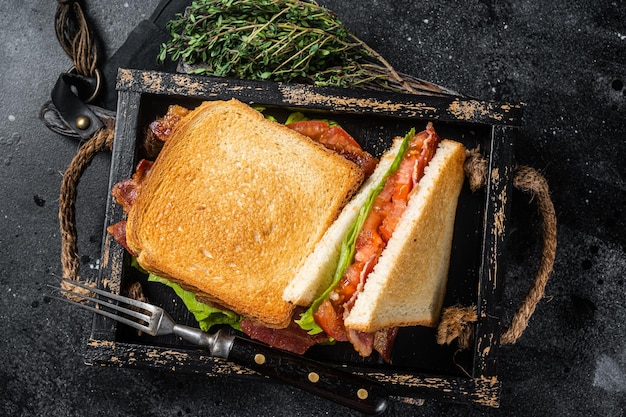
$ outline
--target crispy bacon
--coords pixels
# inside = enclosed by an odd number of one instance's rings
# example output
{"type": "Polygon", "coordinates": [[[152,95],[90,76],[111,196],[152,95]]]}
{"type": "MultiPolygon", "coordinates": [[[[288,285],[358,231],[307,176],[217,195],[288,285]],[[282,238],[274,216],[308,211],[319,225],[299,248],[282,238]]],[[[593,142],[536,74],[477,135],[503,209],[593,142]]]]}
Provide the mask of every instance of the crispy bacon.
{"type": "Polygon", "coordinates": [[[170,105],[166,113],[163,117],[157,119],[150,123],[149,128],[149,133],[153,134],[158,139],[163,142],[166,142],[173,132],[178,124],[190,111],[190,110],[182,106],[176,105],[170,105]]]}
{"type": "Polygon", "coordinates": [[[373,333],[366,333],[344,329],[343,318],[348,315],[365,283],[367,277],[378,261],[380,255],[386,246],[407,206],[410,194],[424,174],[425,167],[433,157],[440,140],[430,122],[426,129],[413,137],[398,169],[387,180],[383,189],[376,199],[372,208],[357,237],[353,263],[347,268],[337,286],[331,293],[328,302],[314,313],[315,322],[331,335],[345,333],[361,356],[369,356],[374,348],[384,357],[389,357],[397,330],[389,329],[379,335],[377,343],[373,333]]]}
{"type": "Polygon", "coordinates": [[[128,247],[126,239],[126,220],[122,221],[118,222],[107,227],[107,232],[123,247],[133,256],[137,255],[128,247]]]}
{"type": "MultiPolygon", "coordinates": [[[[122,207],[124,212],[128,213],[139,193],[143,182],[147,176],[154,162],[146,160],[141,160],[137,166],[135,172],[131,178],[115,184],[112,190],[112,195],[122,207]]],[[[128,246],[126,239],[126,221],[124,220],[107,227],[107,232],[132,255],[137,256],[128,246]]]]}
{"type": "Polygon", "coordinates": [[[134,173],[130,179],[127,179],[115,184],[112,190],[112,196],[116,199],[117,203],[121,205],[125,213],[128,213],[131,207],[138,195],[142,184],[149,172],[153,164],[153,162],[143,159],[138,164],[134,173]]]}
{"type": "Polygon", "coordinates": [[[286,124],[286,126],[318,142],[359,166],[363,171],[366,178],[375,170],[378,160],[369,153],[364,151],[355,139],[342,128],[338,126],[331,127],[327,122],[315,120],[303,121],[286,124]]]}
{"type": "Polygon", "coordinates": [[[373,347],[380,355],[386,362],[391,363],[391,358],[392,350],[398,331],[398,327],[391,327],[393,328],[383,329],[376,332],[374,338],[373,347]]]}
{"type": "MultiPolygon", "coordinates": [[[[241,327],[243,332],[250,337],[260,341],[273,347],[299,354],[304,354],[311,346],[329,341],[329,336],[322,333],[315,335],[310,335],[293,321],[290,324],[287,328],[281,329],[274,329],[265,327],[247,318],[241,321],[241,327]]],[[[299,316],[299,314],[294,314],[294,316],[299,316]]]]}
{"type": "Polygon", "coordinates": [[[354,348],[361,356],[366,357],[370,356],[373,353],[374,339],[375,334],[373,333],[364,332],[351,329],[347,330],[348,339],[352,344],[354,348]]]}

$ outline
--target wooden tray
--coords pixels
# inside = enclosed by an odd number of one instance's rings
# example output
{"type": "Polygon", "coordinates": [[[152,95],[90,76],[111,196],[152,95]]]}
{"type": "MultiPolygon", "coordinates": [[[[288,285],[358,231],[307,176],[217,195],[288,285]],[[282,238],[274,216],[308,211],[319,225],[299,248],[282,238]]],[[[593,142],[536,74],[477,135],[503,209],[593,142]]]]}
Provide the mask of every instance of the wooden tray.
{"type": "MultiPolygon", "coordinates": [[[[402,328],[397,337],[391,364],[386,364],[375,355],[364,360],[346,343],[311,348],[306,355],[332,366],[346,366],[348,370],[382,381],[391,395],[421,399],[431,399],[498,407],[500,384],[496,372],[496,361],[500,328],[500,301],[502,270],[497,266],[504,242],[511,191],[511,175],[513,171],[513,136],[521,121],[522,105],[455,98],[423,96],[224,79],[121,69],[118,75],[118,109],[109,185],[130,177],[138,160],[143,157],[138,144],[148,123],[165,112],[169,104],[198,105],[201,101],[236,98],[244,102],[264,107],[280,120],[295,109],[313,117],[334,119],[356,138],[366,150],[378,156],[387,148],[395,135],[403,135],[412,127],[422,130],[428,121],[433,121],[440,136],[460,141],[469,149],[479,147],[488,162],[488,183],[485,189],[472,194],[466,181],[459,200],[445,305],[477,306],[479,319],[476,324],[473,348],[458,353],[456,346],[442,346],[435,343],[435,329],[416,327],[402,328]]],[[[192,372],[218,377],[260,378],[253,372],[208,354],[174,337],[152,337],[138,335],[135,331],[100,316],[95,316],[91,337],[86,350],[87,362],[91,364],[168,369],[175,372],[192,372]]],[[[135,281],[141,282],[145,294],[151,302],[162,306],[181,323],[195,325],[194,319],[170,289],[160,284],[146,282],[146,277],[130,266],[129,256],[106,232],[103,242],[99,285],[117,293],[135,281]]],[[[121,207],[110,198],[107,205],[105,227],[124,219],[121,207]]]]}

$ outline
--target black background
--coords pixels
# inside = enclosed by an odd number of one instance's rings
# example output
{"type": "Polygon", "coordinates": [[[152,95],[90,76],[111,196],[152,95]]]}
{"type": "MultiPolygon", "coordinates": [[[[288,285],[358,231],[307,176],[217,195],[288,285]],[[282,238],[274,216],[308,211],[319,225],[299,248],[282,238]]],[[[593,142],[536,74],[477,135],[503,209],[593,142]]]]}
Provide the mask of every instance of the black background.
{"type": "MultiPolygon", "coordinates": [[[[320,1],[336,13],[344,24],[399,70],[478,98],[526,103],[525,116],[516,147],[516,162],[539,169],[549,181],[559,223],[559,244],[554,273],[526,332],[515,345],[500,348],[498,366],[503,388],[499,411],[428,402],[420,407],[394,402],[386,415],[485,415],[520,415],[623,416],[626,398],[625,292],[626,154],[626,5],[624,1],[471,1],[391,1],[320,1]]],[[[0,414],[14,416],[88,416],[351,415],[350,411],[288,387],[273,384],[177,375],[173,373],[84,366],[82,354],[91,324],[90,315],[47,300],[45,283],[60,272],[60,241],[57,218],[60,177],[78,148],[77,142],[49,132],[36,117],[60,73],[72,66],[55,39],[53,23],[56,2],[10,0],[0,5],[0,172],[2,195],[0,206],[0,342],[0,414]]],[[[515,192],[505,264],[504,323],[510,319],[533,278],[541,246],[540,223],[530,196],[515,192]]],[[[83,274],[97,274],[104,210],[107,195],[109,154],[97,156],[79,185],[78,223],[83,274]]],[[[140,21],[149,17],[158,0],[107,2],[86,1],[86,10],[105,46],[104,55],[111,56],[140,21]]]]}

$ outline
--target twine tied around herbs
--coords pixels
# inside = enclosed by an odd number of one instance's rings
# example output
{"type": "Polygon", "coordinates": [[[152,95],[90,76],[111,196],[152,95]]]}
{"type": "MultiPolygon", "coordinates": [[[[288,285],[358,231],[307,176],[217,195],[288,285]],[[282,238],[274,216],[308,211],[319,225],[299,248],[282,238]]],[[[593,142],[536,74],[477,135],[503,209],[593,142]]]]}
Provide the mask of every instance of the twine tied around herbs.
{"type": "MultiPolygon", "coordinates": [[[[544,295],[544,291],[552,271],[556,255],[557,237],[557,228],[555,210],[551,199],[547,180],[536,170],[527,166],[518,166],[515,171],[513,178],[513,185],[522,192],[529,193],[536,200],[538,209],[542,219],[542,226],[543,244],[540,263],[533,282],[526,296],[518,308],[508,328],[500,335],[500,344],[514,344],[521,336],[528,325],[530,318],[544,295]]],[[[476,306],[461,307],[456,305],[443,310],[437,332],[437,343],[442,344],[449,344],[456,339],[459,350],[469,349],[473,334],[473,325],[478,319],[476,306]]],[[[464,169],[472,193],[485,186],[487,175],[487,162],[477,148],[468,151],[464,169]]]]}

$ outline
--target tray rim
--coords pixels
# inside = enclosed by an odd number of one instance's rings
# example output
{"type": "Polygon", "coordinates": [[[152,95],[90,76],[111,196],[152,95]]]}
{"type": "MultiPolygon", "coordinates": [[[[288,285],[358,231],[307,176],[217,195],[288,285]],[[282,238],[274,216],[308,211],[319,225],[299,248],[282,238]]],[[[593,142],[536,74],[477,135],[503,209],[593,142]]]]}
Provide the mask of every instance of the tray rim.
{"type": "MultiPolygon", "coordinates": [[[[503,249],[513,167],[512,138],[517,126],[521,125],[523,105],[453,97],[422,96],[320,87],[305,85],[238,80],[138,70],[120,69],[118,73],[118,109],[115,137],[136,137],[138,127],[130,123],[139,111],[143,94],[211,100],[227,96],[246,101],[261,94],[266,98],[275,97],[263,103],[352,114],[366,103],[379,114],[389,116],[487,125],[491,127],[491,147],[488,157],[488,173],[482,234],[483,248],[480,265],[477,304],[479,320],[476,324],[472,376],[466,377],[429,375],[349,366],[351,370],[385,382],[396,394],[419,398],[435,398],[447,401],[498,407],[501,385],[496,373],[496,360],[499,344],[500,316],[498,303],[501,293],[499,282],[502,273],[498,268],[498,260],[503,249]],[[332,104],[327,97],[339,99],[332,104]],[[459,113],[459,108],[473,109],[459,113]]],[[[156,356],[190,357],[219,370],[215,375],[255,376],[232,365],[224,366],[221,360],[190,350],[132,344],[115,341],[116,323],[96,315],[85,354],[88,363],[104,365],[154,367],[163,367],[168,361],[149,361],[156,356]]],[[[97,284],[119,294],[125,256],[123,251],[105,232],[103,236],[101,266],[97,284]]],[[[130,176],[134,168],[135,144],[116,140],[113,149],[110,172],[109,189],[119,176],[130,176]]],[[[122,219],[121,209],[109,194],[105,224],[111,219],[122,219]]],[[[199,372],[184,362],[177,365],[174,370],[199,372]]]]}

